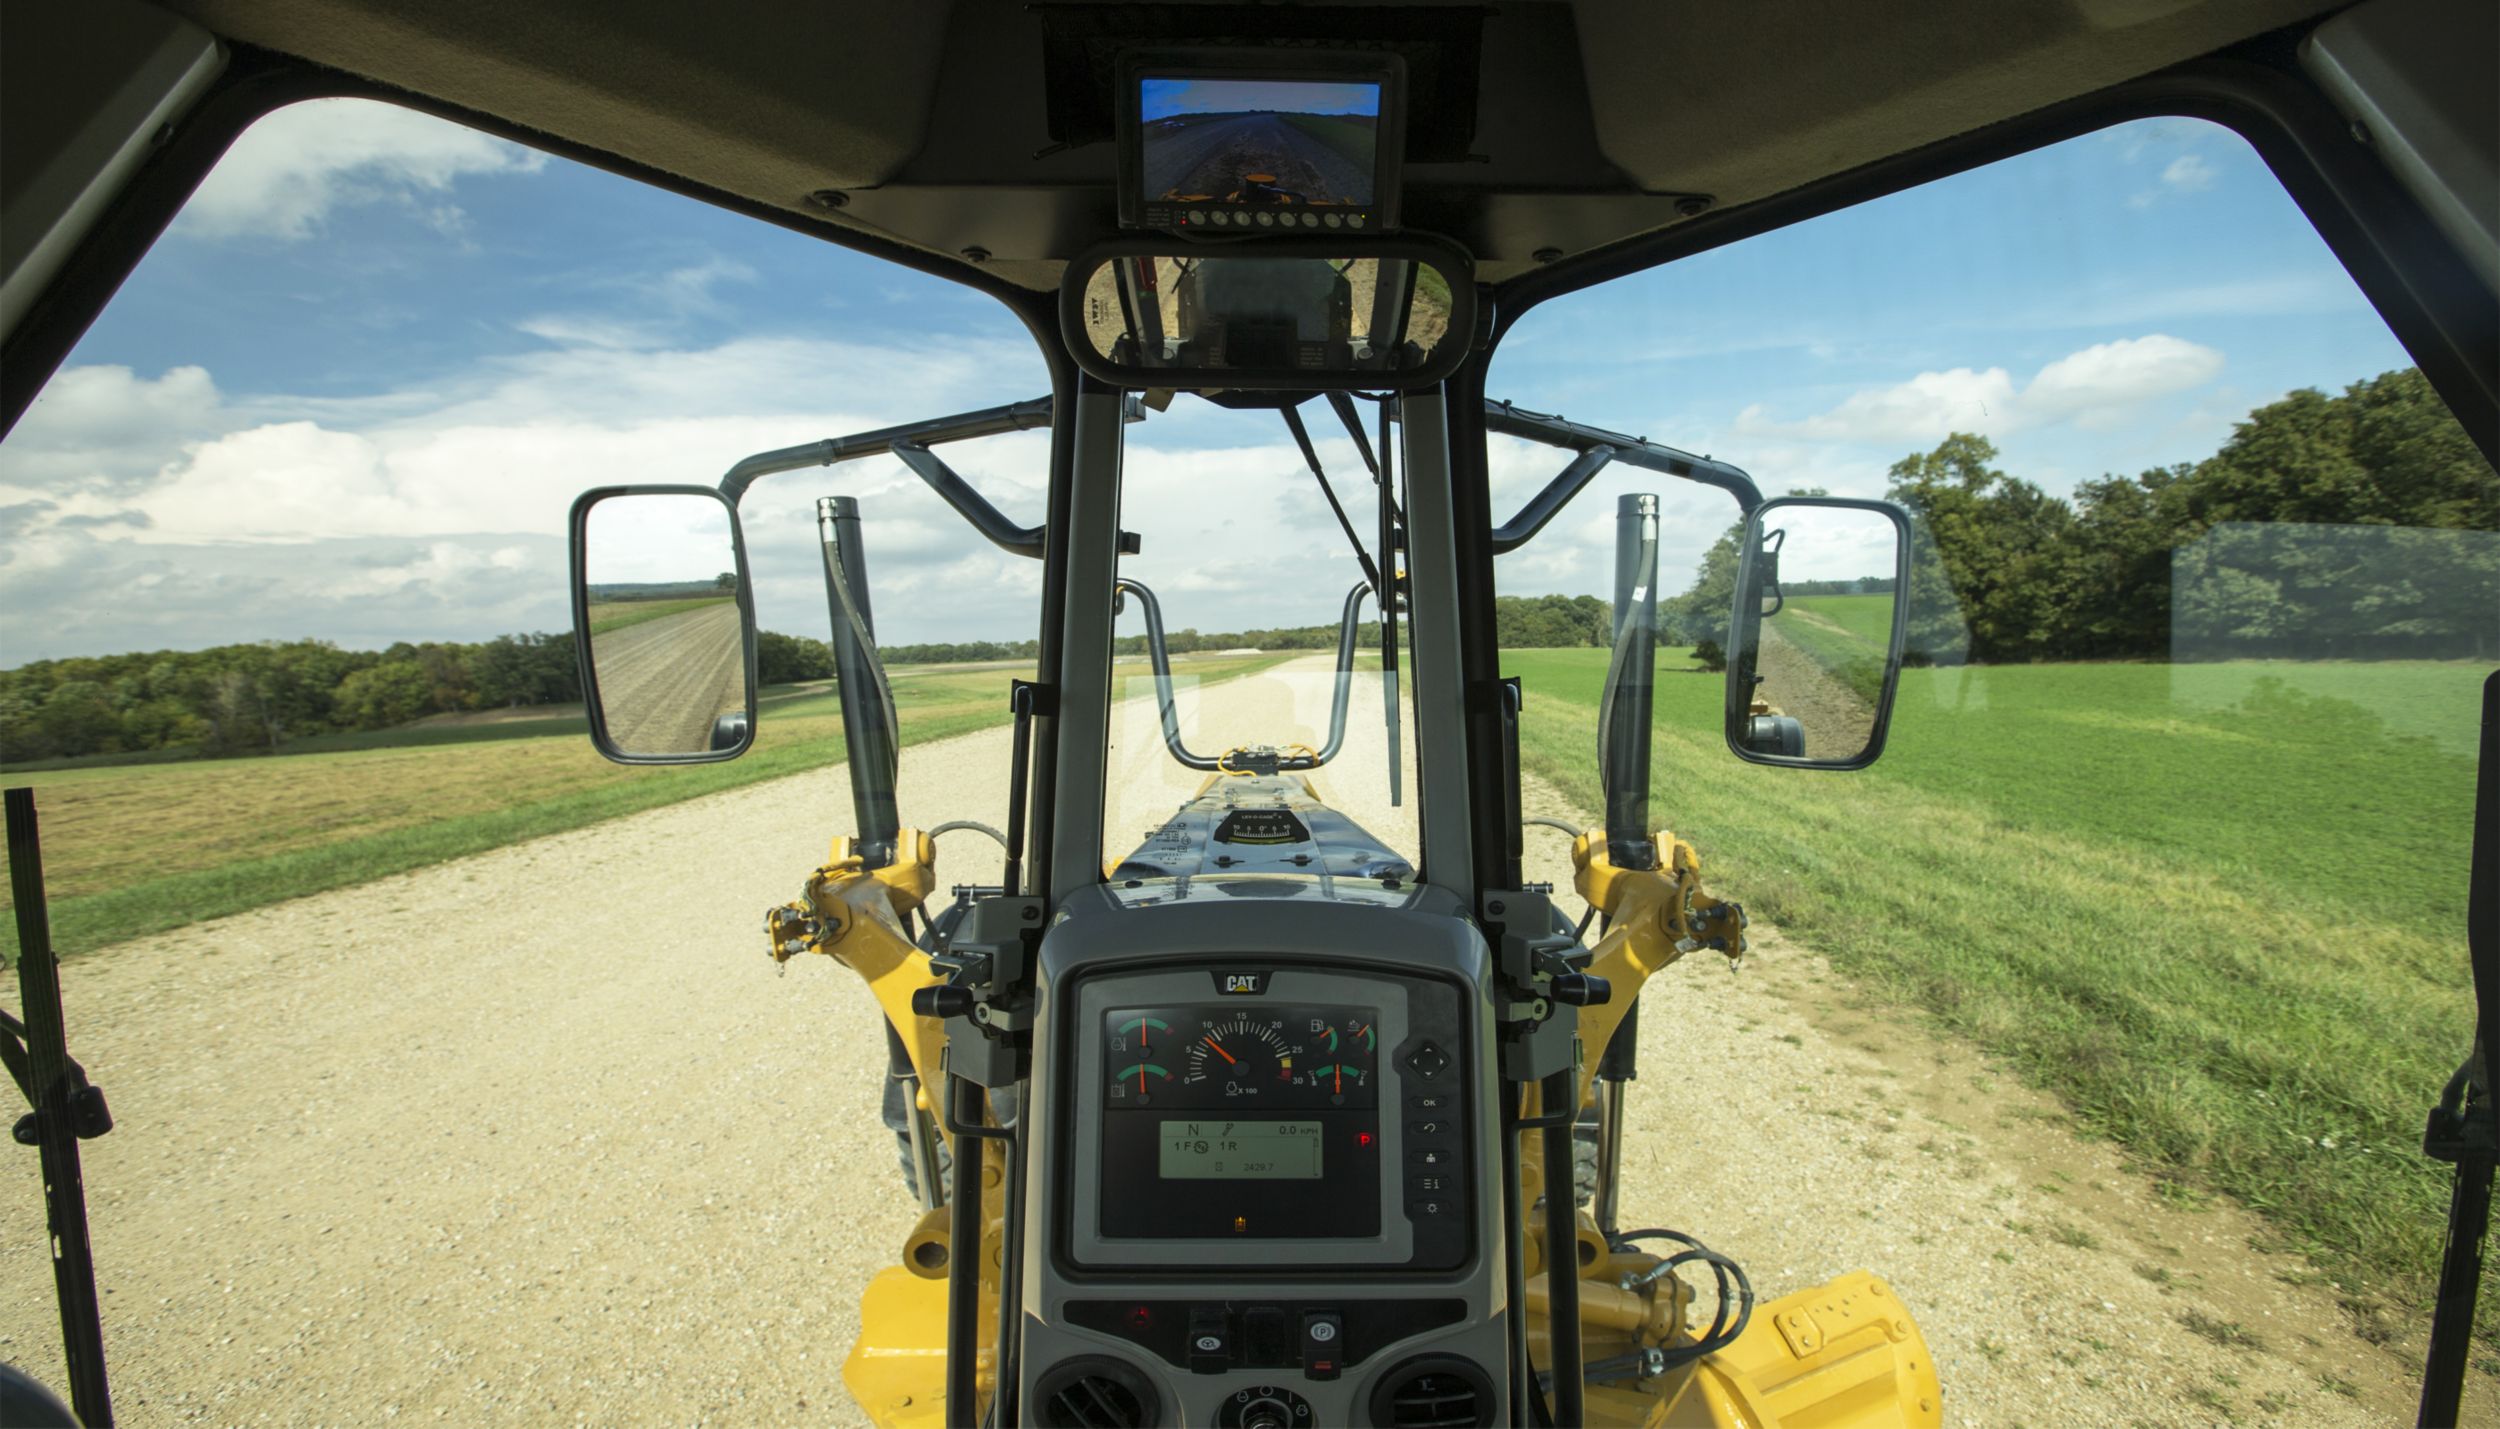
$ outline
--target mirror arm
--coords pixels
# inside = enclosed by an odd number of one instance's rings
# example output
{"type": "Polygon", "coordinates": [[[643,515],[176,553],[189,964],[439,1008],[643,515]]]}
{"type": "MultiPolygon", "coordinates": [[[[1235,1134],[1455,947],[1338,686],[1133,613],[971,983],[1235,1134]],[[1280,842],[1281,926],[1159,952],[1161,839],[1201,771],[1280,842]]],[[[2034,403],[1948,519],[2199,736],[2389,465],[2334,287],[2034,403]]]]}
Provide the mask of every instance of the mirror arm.
{"type": "MultiPolygon", "coordinates": [[[[1049,427],[1054,409],[1053,398],[1046,396],[975,411],[913,422],[751,455],[732,465],[719,483],[719,490],[735,505],[754,482],[768,475],[890,453],[899,441],[925,446],[1049,427]]],[[[1133,394],[1124,405],[1123,421],[1142,421],[1145,410],[1133,394]]]]}
{"type": "Polygon", "coordinates": [[[1046,527],[1017,527],[920,440],[898,439],[889,444],[891,453],[904,462],[986,539],[1010,553],[1040,560],[1044,553],[1046,527]]]}
{"type": "MultiPolygon", "coordinates": [[[[1611,460],[1725,490],[1737,500],[1742,513],[1750,514],[1764,500],[1752,478],[1737,466],[1635,437],[1521,409],[1507,401],[1486,400],[1486,430],[1587,453],[1598,447],[1612,448],[1611,460]]],[[[1580,470],[1577,461],[1493,534],[1495,554],[1504,554],[1531,538],[1596,472],[1595,466],[1578,476],[1578,485],[1565,484],[1580,470]],[[1532,523],[1527,518],[1543,509],[1532,523]]]]}
{"type": "Polygon", "coordinates": [[[1526,544],[1601,470],[1618,456],[1616,448],[1600,444],[1581,452],[1505,524],[1491,534],[1495,555],[1506,554],[1526,544]]]}

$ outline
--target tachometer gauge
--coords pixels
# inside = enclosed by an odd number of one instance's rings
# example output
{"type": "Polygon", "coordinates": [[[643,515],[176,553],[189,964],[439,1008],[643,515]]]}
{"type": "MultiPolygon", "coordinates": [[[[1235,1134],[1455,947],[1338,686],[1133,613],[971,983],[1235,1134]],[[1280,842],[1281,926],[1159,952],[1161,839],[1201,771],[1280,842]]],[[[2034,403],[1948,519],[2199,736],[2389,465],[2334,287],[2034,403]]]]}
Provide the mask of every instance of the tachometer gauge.
{"type": "Polygon", "coordinates": [[[1218,1090],[1226,1098],[1252,1098],[1285,1088],[1295,1081],[1296,1052],[1275,1025],[1244,1015],[1199,1021],[1185,1047],[1186,1069],[1181,1082],[1200,1091],[1218,1090]]]}

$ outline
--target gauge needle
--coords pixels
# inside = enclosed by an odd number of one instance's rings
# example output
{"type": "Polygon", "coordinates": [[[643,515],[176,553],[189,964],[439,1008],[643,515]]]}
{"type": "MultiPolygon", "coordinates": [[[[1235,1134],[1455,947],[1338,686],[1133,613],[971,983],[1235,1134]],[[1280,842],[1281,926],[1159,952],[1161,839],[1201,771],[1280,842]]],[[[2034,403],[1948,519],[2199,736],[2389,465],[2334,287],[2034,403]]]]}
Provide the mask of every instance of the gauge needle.
{"type": "Polygon", "coordinates": [[[1335,1083],[1334,1090],[1336,1094],[1342,1094],[1342,1062],[1332,1068],[1335,1083]]]}
{"type": "Polygon", "coordinates": [[[1205,1038],[1206,1044],[1224,1058],[1228,1063],[1237,1065],[1237,1059],[1223,1048],[1210,1036],[1205,1038]]]}

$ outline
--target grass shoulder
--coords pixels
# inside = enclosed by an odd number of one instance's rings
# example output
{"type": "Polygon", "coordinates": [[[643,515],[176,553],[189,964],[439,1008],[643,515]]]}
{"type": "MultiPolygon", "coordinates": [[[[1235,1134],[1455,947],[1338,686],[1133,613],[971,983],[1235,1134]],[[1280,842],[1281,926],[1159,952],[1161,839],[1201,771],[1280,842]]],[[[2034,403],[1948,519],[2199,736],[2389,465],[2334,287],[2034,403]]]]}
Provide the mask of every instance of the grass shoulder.
{"type": "MultiPolygon", "coordinates": [[[[846,757],[838,701],[827,682],[765,691],[756,744],[745,757],[723,764],[666,767],[614,765],[591,749],[576,707],[539,719],[470,720],[335,737],[335,748],[274,756],[11,772],[38,790],[54,943],[68,955],[709,794],[840,763],[846,757]]],[[[892,674],[902,744],[909,746],[1006,723],[1008,682],[1030,665],[903,667],[892,674]]],[[[1202,657],[1183,662],[1191,676],[1207,684],[1257,673],[1290,655],[1202,657]]],[[[0,952],[13,965],[17,946],[14,921],[0,916],[0,952]]]]}
{"type": "MultiPolygon", "coordinates": [[[[1767,769],[1731,760],[1717,740],[1720,681],[1660,678],[1653,819],[1696,843],[1713,891],[1742,901],[1846,971],[2003,1058],[2169,1182],[2247,1203],[2349,1288],[2363,1320],[2425,1302],[2444,1222],[2446,1171],[2418,1154],[2421,1114],[2471,1036],[2472,995],[2462,943],[2473,776],[2470,748],[2483,668],[2455,662],[2319,663],[2246,661],[2199,665],[2040,665],[1906,671],[1889,752],[1872,770],[1845,776],[1767,769]]],[[[1602,807],[1589,759],[1604,651],[1512,651],[1505,668],[1524,678],[1523,762],[1586,808],[1602,807]]]]}

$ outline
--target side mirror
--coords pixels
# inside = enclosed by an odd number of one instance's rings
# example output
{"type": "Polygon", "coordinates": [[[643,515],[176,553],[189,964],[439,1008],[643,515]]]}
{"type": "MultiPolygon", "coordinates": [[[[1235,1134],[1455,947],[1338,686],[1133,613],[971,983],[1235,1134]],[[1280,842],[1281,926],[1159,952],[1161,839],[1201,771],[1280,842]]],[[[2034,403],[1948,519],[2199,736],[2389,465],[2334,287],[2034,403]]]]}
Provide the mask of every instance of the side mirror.
{"type": "Polygon", "coordinates": [[[724,494],[708,486],[616,486],[595,488],[576,499],[570,521],[574,625],[590,731],[600,753],[617,762],[680,764],[722,761],[740,756],[753,742],[756,713],[756,643],[749,574],[736,509],[724,494]]]}
{"type": "Polygon", "coordinates": [[[1856,769],[1873,763],[1884,747],[1907,632],[1908,513],[1890,501],[1795,496],[1767,501],[1745,523],[1727,649],[1726,735],[1731,751],[1751,762],[1813,768],[1856,769]]]}

